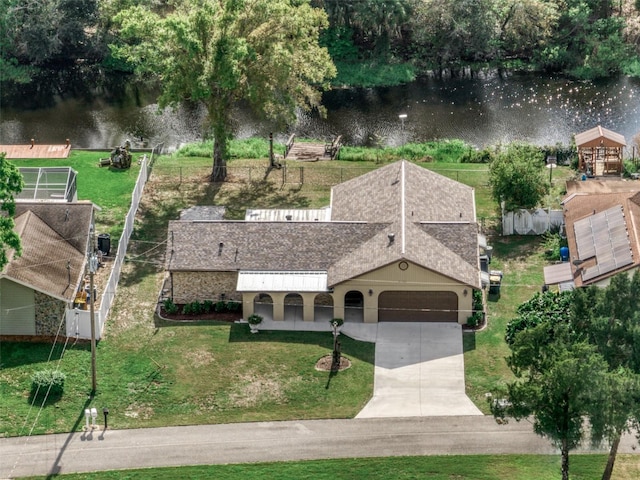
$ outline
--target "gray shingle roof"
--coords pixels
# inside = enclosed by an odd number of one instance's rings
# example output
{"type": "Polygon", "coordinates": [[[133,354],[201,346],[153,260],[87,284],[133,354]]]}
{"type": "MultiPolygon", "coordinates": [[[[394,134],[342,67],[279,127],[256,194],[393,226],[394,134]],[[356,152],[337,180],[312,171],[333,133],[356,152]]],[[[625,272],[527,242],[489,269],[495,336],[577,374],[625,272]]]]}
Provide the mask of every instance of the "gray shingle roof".
{"type": "Polygon", "coordinates": [[[335,222],[251,222],[235,221],[205,222],[171,221],[168,228],[167,265],[168,270],[209,271],[261,270],[279,271],[292,270],[327,270],[337,259],[361,245],[383,228],[382,224],[349,223],[335,222]]]}
{"type": "Polygon", "coordinates": [[[474,192],[472,188],[407,161],[400,161],[388,165],[335,186],[332,190],[332,221],[343,221],[393,222],[398,220],[401,214],[403,199],[406,218],[410,221],[460,221],[475,222],[474,192]]]}
{"type": "Polygon", "coordinates": [[[50,204],[44,203],[16,203],[15,229],[20,236],[23,251],[21,257],[13,257],[3,272],[3,276],[29,286],[55,297],[70,300],[74,298],[76,288],[83,274],[87,244],[92,216],[93,203],[76,203],[50,204]]]}
{"type": "Polygon", "coordinates": [[[466,284],[479,287],[477,233],[475,219],[474,192],[472,188],[403,160],[335,186],[332,190],[331,222],[170,222],[167,253],[168,270],[267,270],[271,271],[294,270],[327,270],[329,285],[334,285],[404,258],[466,284]],[[219,255],[219,243],[223,246],[219,255]]]}

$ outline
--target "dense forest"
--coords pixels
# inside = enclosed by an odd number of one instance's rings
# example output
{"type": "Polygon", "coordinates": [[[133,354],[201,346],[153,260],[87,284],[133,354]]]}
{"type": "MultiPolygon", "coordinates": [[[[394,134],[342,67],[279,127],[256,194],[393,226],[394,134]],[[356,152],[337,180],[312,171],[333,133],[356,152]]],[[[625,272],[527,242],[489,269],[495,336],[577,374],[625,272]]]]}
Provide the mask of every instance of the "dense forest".
{"type": "MultiPolygon", "coordinates": [[[[448,76],[472,75],[484,69],[523,70],[557,73],[580,79],[592,79],[624,74],[640,76],[640,0],[290,0],[292,4],[308,3],[326,13],[329,25],[321,33],[320,44],[326,47],[338,70],[333,85],[367,86],[377,84],[390,85],[406,82],[425,75],[448,76]]],[[[111,53],[123,42],[116,18],[121,11],[140,5],[161,16],[173,11],[174,0],[0,0],[0,80],[4,99],[16,94],[40,96],[56,93],[74,93],[81,86],[92,88],[123,80],[135,67],[111,53]]],[[[219,0],[251,8],[251,0],[219,0]]]]}

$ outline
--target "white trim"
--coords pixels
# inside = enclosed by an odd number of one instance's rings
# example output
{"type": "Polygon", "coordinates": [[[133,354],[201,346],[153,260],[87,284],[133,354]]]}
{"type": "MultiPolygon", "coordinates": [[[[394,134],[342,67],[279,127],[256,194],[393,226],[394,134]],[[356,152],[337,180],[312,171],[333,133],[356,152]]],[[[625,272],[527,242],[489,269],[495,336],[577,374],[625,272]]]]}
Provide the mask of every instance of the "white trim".
{"type": "Polygon", "coordinates": [[[327,272],[323,271],[239,271],[236,291],[242,292],[328,292],[327,283],[327,272]]]}

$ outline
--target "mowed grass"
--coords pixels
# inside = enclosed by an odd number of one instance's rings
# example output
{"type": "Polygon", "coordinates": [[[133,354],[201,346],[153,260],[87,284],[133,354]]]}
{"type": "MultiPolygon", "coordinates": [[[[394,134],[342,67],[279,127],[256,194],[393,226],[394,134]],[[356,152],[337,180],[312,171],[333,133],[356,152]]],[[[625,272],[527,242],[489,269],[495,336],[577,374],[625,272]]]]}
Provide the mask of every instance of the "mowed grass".
{"type": "MultiPolygon", "coordinates": [[[[283,480],[311,479],[316,480],[389,480],[405,480],[422,478],[432,480],[554,480],[560,477],[560,457],[548,455],[471,455],[467,456],[434,456],[342,459],[292,462],[199,466],[168,468],[158,468],[61,475],[54,476],[70,480],[149,479],[160,480],[177,478],[231,480],[270,480],[276,478],[283,480]]],[[[571,455],[570,471],[572,480],[600,480],[606,461],[605,455],[571,455]]],[[[637,455],[618,455],[613,477],[619,480],[634,480],[640,477],[640,466],[637,455]]]]}
{"type": "Polygon", "coordinates": [[[125,217],[130,205],[132,193],[140,168],[136,161],[144,154],[134,152],[131,168],[123,170],[98,166],[99,158],[109,157],[109,152],[77,151],[72,151],[67,159],[49,159],[11,160],[18,167],[52,167],[59,166],[70,167],[77,171],[77,192],[79,200],[90,200],[101,209],[95,214],[99,232],[110,233],[113,239],[119,237],[125,217]]]}
{"type": "Polygon", "coordinates": [[[494,248],[490,269],[501,270],[504,274],[499,295],[488,295],[488,315],[486,328],[480,331],[464,333],[463,338],[465,365],[465,374],[467,394],[485,414],[490,414],[486,394],[491,392],[497,386],[513,378],[505,360],[510,351],[504,339],[505,330],[508,322],[515,317],[517,306],[530,299],[535,292],[540,290],[543,284],[544,250],[541,237],[531,236],[522,236],[500,237],[489,237],[489,242],[494,248]]]}
{"type": "MultiPolygon", "coordinates": [[[[154,314],[163,277],[168,220],[178,218],[180,210],[198,204],[225,204],[238,205],[257,197],[264,205],[308,204],[304,194],[298,191],[286,192],[268,182],[255,187],[241,183],[211,184],[201,177],[185,177],[183,182],[176,182],[175,178],[153,175],[146,188],[119,286],[116,300],[97,350],[97,394],[91,399],[90,351],[87,344],[67,344],[47,345],[4,342],[0,343],[0,435],[63,432],[82,429],[84,408],[110,408],[110,426],[114,428],[268,420],[353,417],[372,396],[374,345],[342,338],[342,353],[352,361],[352,367],[333,376],[315,370],[315,361],[332,350],[331,333],[266,332],[250,336],[248,326],[222,323],[180,324],[163,323],[154,314]],[[45,367],[61,369],[67,376],[64,395],[55,403],[31,408],[29,394],[32,373],[45,367]]],[[[166,157],[160,160],[172,165],[177,159],[166,157]]],[[[208,159],[200,159],[201,164],[208,164],[208,159]]]]}
{"type": "MultiPolygon", "coordinates": [[[[167,324],[153,316],[163,279],[168,221],[178,218],[180,210],[196,205],[225,205],[228,218],[243,218],[245,208],[300,208],[321,207],[329,204],[330,186],[379,167],[375,162],[327,162],[292,164],[290,168],[268,170],[268,160],[234,160],[229,163],[229,181],[222,184],[210,184],[211,159],[169,156],[159,158],[145,193],[136,222],[115,303],[98,349],[98,391],[94,399],[90,399],[90,353],[87,344],[72,344],[55,346],[51,355],[51,346],[2,342],[0,346],[0,435],[17,435],[33,429],[34,433],[63,432],[82,428],[84,407],[111,408],[110,424],[112,428],[306,418],[352,418],[372,395],[374,345],[343,339],[343,353],[353,361],[353,367],[331,378],[313,368],[317,359],[331,350],[331,334],[268,332],[249,337],[246,325],[212,324],[167,324]],[[57,403],[30,409],[29,397],[31,373],[47,366],[58,366],[67,376],[64,395],[57,403]]],[[[493,268],[502,268],[506,272],[501,300],[490,304],[489,329],[465,338],[467,382],[471,397],[484,409],[484,393],[510,376],[503,359],[507,353],[503,338],[504,327],[520,302],[527,300],[541,283],[542,268],[538,257],[531,255],[537,239],[496,239],[491,241],[495,248],[493,268]]],[[[115,230],[126,212],[138,167],[135,160],[131,170],[121,172],[97,167],[97,158],[106,154],[75,152],[65,161],[79,171],[79,198],[89,198],[105,208],[101,214],[112,219],[115,230]],[[123,178],[132,184],[125,188],[123,178]]],[[[478,211],[492,212],[486,166],[430,162],[421,165],[475,187],[478,211]]]]}

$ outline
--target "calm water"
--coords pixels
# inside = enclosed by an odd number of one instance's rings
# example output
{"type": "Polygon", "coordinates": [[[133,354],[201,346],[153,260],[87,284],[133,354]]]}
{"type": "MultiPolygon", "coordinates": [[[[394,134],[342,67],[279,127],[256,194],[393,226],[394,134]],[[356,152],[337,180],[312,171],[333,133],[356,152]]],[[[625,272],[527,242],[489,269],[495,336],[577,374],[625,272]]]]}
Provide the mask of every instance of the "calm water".
{"type": "MultiPolygon", "coordinates": [[[[336,90],[325,94],[324,103],[328,111],[326,120],[315,114],[299,113],[297,124],[286,131],[274,131],[276,138],[283,142],[293,131],[299,136],[325,139],[341,134],[348,145],[373,145],[377,142],[388,145],[448,138],[459,138],[478,146],[521,140],[541,145],[568,144],[572,135],[600,124],[624,135],[630,147],[640,128],[640,80],[624,78],[604,83],[577,82],[531,75],[515,75],[507,78],[494,77],[456,80],[429,80],[391,88],[336,90]],[[406,119],[400,120],[399,114],[407,115],[406,119]]],[[[128,138],[141,145],[140,137],[148,146],[163,141],[171,148],[202,138],[204,114],[203,109],[186,107],[157,114],[157,105],[136,106],[134,101],[115,104],[99,101],[63,100],[54,107],[40,110],[17,111],[4,108],[0,110],[0,143],[26,143],[32,138],[41,143],[61,143],[68,137],[76,147],[95,148],[111,148],[128,138]]],[[[267,123],[258,121],[245,111],[237,110],[234,114],[236,136],[240,138],[261,135],[266,137],[273,127],[267,123]]]]}

